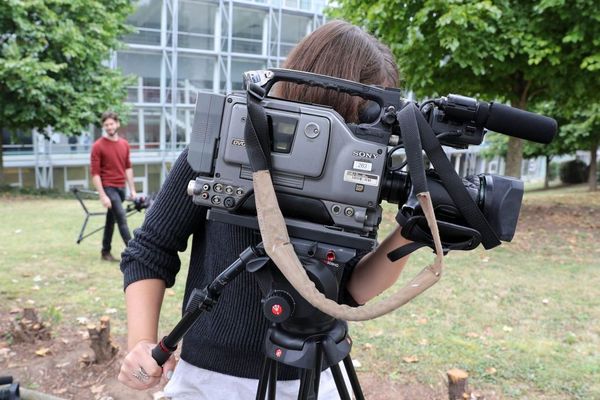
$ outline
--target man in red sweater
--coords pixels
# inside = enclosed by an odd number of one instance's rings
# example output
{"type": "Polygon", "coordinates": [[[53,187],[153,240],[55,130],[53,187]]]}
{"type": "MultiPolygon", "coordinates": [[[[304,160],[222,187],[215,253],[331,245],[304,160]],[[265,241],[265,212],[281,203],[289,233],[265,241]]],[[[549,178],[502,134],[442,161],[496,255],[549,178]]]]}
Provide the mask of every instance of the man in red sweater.
{"type": "Polygon", "coordinates": [[[130,160],[130,148],[128,142],[123,138],[119,137],[117,130],[120,126],[118,115],[113,112],[104,112],[101,118],[102,125],[106,135],[97,140],[92,147],[91,156],[91,169],[92,181],[100,196],[100,201],[107,210],[106,220],[102,245],[101,259],[107,261],[119,261],[111,255],[111,244],[114,227],[116,221],[121,236],[126,245],[131,238],[127,222],[126,213],[122,204],[125,199],[125,183],[129,187],[131,199],[137,196],[133,179],[133,172],[130,160]]]}

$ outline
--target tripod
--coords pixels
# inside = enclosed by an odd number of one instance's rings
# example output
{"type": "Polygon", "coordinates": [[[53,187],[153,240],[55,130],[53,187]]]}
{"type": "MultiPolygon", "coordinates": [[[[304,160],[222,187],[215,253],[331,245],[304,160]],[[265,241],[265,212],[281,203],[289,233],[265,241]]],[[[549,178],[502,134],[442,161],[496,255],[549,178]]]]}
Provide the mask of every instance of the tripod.
{"type": "MultiPolygon", "coordinates": [[[[300,377],[299,400],[317,400],[321,371],[330,367],[341,400],[351,400],[338,363],[342,361],[347,372],[354,394],[358,400],[365,399],[349,354],[352,343],[348,335],[347,323],[333,318],[315,309],[306,302],[282,276],[260,244],[248,248],[204,289],[194,289],[183,316],[170,333],[162,339],[151,352],[158,365],[163,365],[177,347],[178,343],[203,312],[210,311],[217,301],[223,289],[244,270],[255,273],[264,296],[262,303],[263,313],[273,324],[267,332],[264,344],[265,356],[257,390],[256,400],[274,400],[276,395],[277,373],[279,363],[299,368],[300,377]]],[[[305,268],[317,286],[329,297],[337,294],[340,274],[343,268],[326,268],[313,256],[332,251],[329,245],[298,239],[291,239],[299,254],[306,254],[310,255],[305,264],[305,268]]],[[[342,261],[348,261],[356,253],[344,248],[336,247],[342,261]]]]}

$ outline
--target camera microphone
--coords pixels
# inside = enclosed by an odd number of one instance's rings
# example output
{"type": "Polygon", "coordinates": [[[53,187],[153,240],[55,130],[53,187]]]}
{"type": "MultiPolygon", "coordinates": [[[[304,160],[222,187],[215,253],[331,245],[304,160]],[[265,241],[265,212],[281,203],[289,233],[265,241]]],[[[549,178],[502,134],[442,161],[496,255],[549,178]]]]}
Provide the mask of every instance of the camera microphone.
{"type": "Polygon", "coordinates": [[[451,120],[463,122],[473,121],[477,127],[481,127],[504,134],[540,143],[549,144],[557,133],[557,122],[552,118],[493,102],[489,103],[465,96],[451,94],[435,101],[439,108],[444,111],[445,117],[451,120]]]}
{"type": "Polygon", "coordinates": [[[487,129],[523,139],[540,143],[547,144],[551,142],[556,134],[558,128],[556,120],[549,117],[529,112],[498,103],[491,103],[489,107],[489,116],[485,125],[487,129]]]}

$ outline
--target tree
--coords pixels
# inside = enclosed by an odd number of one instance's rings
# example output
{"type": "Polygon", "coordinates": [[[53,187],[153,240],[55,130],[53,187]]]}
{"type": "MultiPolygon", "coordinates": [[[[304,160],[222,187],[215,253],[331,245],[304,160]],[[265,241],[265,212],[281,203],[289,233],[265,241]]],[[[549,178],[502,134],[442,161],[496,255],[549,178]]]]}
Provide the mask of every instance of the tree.
{"type": "Polygon", "coordinates": [[[590,191],[597,191],[597,166],[598,164],[597,155],[600,143],[600,103],[595,103],[586,108],[575,112],[571,123],[564,126],[565,135],[565,142],[578,149],[584,149],[590,151],[590,161],[588,182],[590,191]]]}
{"type": "MultiPolygon", "coordinates": [[[[578,109],[592,97],[599,98],[600,42],[600,8],[595,0],[580,0],[569,2],[562,0],[498,0],[478,1],[408,0],[401,2],[390,0],[340,0],[339,7],[331,10],[333,16],[344,18],[364,27],[390,45],[397,59],[408,89],[412,90],[420,97],[451,93],[459,93],[484,99],[509,102],[514,108],[531,109],[536,103],[551,100],[559,100],[562,108],[572,110],[578,109]]],[[[509,138],[506,174],[519,177],[522,157],[522,140],[509,138]]]]}
{"type": "MultiPolygon", "coordinates": [[[[99,114],[108,109],[118,111],[123,109],[127,80],[119,71],[110,69],[106,64],[112,50],[118,48],[120,36],[129,30],[124,21],[133,10],[132,0],[3,0],[0,4],[0,125],[10,131],[38,129],[42,133],[49,127],[68,135],[78,135],[92,123],[98,123],[99,114]]],[[[0,134],[0,183],[2,183],[2,138],[0,134]]]]}

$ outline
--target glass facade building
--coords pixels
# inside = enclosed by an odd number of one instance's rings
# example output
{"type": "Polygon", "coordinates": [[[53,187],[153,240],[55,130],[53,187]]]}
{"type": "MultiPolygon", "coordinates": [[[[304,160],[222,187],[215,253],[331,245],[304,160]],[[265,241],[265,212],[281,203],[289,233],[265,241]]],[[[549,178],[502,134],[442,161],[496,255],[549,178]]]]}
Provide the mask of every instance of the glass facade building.
{"type": "MultiPolygon", "coordinates": [[[[197,92],[206,91],[225,93],[242,88],[242,72],[279,66],[296,43],[317,27],[324,23],[323,11],[326,0],[261,0],[249,1],[219,0],[141,0],[129,22],[136,30],[123,38],[124,46],[113,54],[109,62],[111,67],[121,69],[123,73],[134,77],[134,85],[128,88],[127,101],[133,106],[119,132],[130,142],[137,189],[148,193],[157,191],[172,163],[189,141],[197,92]]],[[[89,132],[76,139],[70,139],[59,133],[51,134],[49,140],[36,133],[13,133],[3,132],[5,180],[13,185],[32,187],[51,187],[65,191],[73,187],[90,187],[89,154],[91,143],[101,135],[100,129],[90,128],[89,132]]]]}

